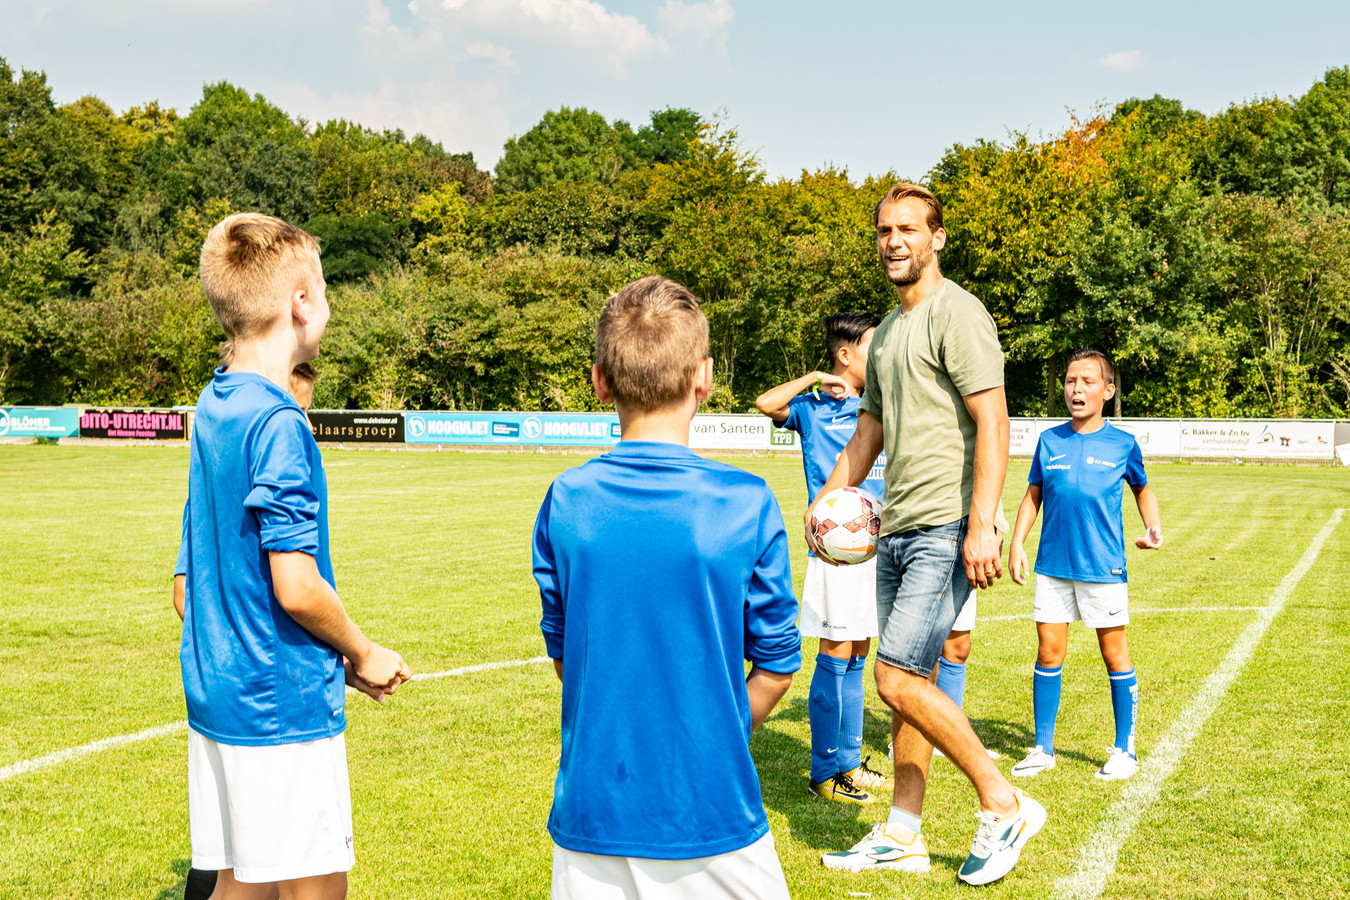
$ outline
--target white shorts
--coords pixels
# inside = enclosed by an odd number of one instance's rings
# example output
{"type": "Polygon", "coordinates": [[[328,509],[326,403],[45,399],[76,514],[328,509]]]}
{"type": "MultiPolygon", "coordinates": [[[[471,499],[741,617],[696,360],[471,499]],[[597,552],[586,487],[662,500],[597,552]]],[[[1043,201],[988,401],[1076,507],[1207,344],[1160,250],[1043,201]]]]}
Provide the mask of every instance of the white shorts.
{"type": "Polygon", "coordinates": [[[808,559],[803,589],[799,629],[804,637],[824,638],[837,641],[870,639],[878,635],[876,596],[876,556],[860,564],[834,567],[811,555],[808,559]]]}
{"type": "Polygon", "coordinates": [[[235,880],[247,883],[267,883],[347,871],[354,865],[352,818],[344,735],[314,741],[266,746],[223,745],[189,728],[188,749],[190,831],[193,868],[205,870],[233,869],[235,880]]]}
{"type": "Polygon", "coordinates": [[[952,627],[951,631],[966,632],[972,632],[976,621],[977,607],[977,590],[972,589],[952,627]]]}
{"type": "Polygon", "coordinates": [[[717,855],[691,859],[671,860],[599,855],[569,850],[554,844],[551,897],[556,900],[659,900],[789,900],[789,893],[771,832],[745,848],[717,855]]]}
{"type": "Polygon", "coordinates": [[[1103,628],[1127,625],[1129,620],[1127,583],[1097,583],[1077,581],[1036,574],[1033,619],[1039,623],[1065,623],[1080,620],[1088,627],[1103,628]]]}

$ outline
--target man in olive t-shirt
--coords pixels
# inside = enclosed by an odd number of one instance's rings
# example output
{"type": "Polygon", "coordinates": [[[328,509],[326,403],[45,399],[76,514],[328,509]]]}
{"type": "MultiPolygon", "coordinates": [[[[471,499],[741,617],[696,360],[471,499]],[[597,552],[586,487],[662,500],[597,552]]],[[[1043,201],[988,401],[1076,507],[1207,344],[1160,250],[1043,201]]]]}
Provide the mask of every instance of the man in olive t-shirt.
{"type": "Polygon", "coordinates": [[[887,278],[896,286],[898,305],[877,328],[872,342],[856,432],[817,497],[841,486],[861,484],[882,448],[886,449],[885,498],[877,565],[878,643],[876,673],[879,694],[892,710],[896,786],[889,816],[850,850],[821,857],[828,867],[856,870],[883,868],[920,872],[929,870],[929,853],[921,831],[921,813],[934,744],[972,781],[981,802],[980,823],[969,855],[958,874],[967,884],[987,884],[1002,877],[1015,866],[1023,845],[1043,827],[1047,814],[1041,805],[1010,785],[992,762],[961,709],[928,681],[953,624],[973,587],[988,588],[1002,573],[1002,537],[995,527],[1007,465],[1009,429],[1003,383],[1003,358],[994,322],[979,300],[941,275],[936,257],[946,240],[940,201],[924,188],[900,182],[876,206],[877,249],[887,278]]]}

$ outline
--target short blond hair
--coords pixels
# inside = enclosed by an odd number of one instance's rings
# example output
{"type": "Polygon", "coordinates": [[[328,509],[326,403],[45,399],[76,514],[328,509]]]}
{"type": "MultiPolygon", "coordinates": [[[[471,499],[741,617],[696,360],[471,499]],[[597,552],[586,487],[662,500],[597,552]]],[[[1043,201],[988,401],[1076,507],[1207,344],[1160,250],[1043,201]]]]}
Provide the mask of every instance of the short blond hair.
{"type": "Polygon", "coordinates": [[[874,225],[879,224],[880,211],[884,205],[908,198],[920,199],[927,207],[926,222],[931,232],[943,228],[943,207],[939,199],[929,190],[919,185],[903,182],[898,182],[892,186],[874,208],[874,225]]]}
{"type": "Polygon", "coordinates": [[[216,318],[231,340],[252,336],[268,329],[282,312],[279,300],[297,289],[309,288],[322,273],[317,259],[319,241],[302,229],[276,218],[256,213],[238,213],[223,219],[210,230],[202,246],[199,268],[201,282],[216,318]]]}
{"type": "Polygon", "coordinates": [[[595,328],[596,364],[616,401],[636,410],[652,411],[678,404],[688,397],[698,369],[709,354],[709,326],[696,297],[685,287],[661,276],[649,276],[629,283],[605,304],[595,328]]]}

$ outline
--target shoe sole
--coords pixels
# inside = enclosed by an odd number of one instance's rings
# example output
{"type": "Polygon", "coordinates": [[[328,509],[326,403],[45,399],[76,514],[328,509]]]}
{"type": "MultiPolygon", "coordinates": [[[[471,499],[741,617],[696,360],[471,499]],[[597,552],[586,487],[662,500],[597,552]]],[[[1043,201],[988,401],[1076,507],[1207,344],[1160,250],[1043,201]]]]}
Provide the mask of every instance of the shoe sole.
{"type": "Polygon", "coordinates": [[[918,857],[903,857],[898,860],[881,863],[870,863],[858,866],[850,865],[848,861],[826,855],[822,855],[822,862],[825,867],[837,870],[860,872],[877,870],[900,871],[916,874],[926,874],[931,870],[928,857],[922,857],[920,862],[918,857]]]}
{"type": "Polygon", "coordinates": [[[828,795],[825,793],[819,793],[813,788],[808,785],[808,793],[812,796],[830,802],[859,805],[867,805],[876,802],[876,798],[869,794],[864,793],[865,799],[856,799],[841,795],[828,795]]]}
{"type": "Polygon", "coordinates": [[[1028,841],[1042,830],[1048,818],[1048,813],[1041,804],[1037,803],[1024,820],[1025,824],[1021,832],[1011,845],[1009,854],[1011,858],[1005,867],[991,869],[987,867],[974,874],[970,879],[958,873],[958,879],[972,886],[982,886],[1003,878],[1015,867],[1020,858],[1020,853],[1028,841]]]}

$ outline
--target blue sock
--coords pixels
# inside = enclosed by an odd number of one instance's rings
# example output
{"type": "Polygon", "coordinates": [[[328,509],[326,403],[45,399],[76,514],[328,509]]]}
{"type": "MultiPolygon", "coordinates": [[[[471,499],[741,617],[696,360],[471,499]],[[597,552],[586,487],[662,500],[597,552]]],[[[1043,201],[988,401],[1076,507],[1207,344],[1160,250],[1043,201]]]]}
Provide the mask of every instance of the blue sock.
{"type": "Polygon", "coordinates": [[[939,669],[936,680],[936,686],[959,706],[963,706],[963,700],[966,678],[966,666],[962,663],[953,663],[944,658],[939,659],[939,669]]]}
{"type": "Polygon", "coordinates": [[[1135,740],[1135,730],[1138,707],[1138,689],[1135,671],[1133,668],[1125,672],[1108,672],[1115,725],[1115,746],[1136,759],[1135,740]]]}
{"type": "Polygon", "coordinates": [[[816,656],[816,667],[810,687],[808,707],[811,736],[811,781],[822,782],[832,777],[840,771],[838,765],[839,745],[843,713],[843,699],[845,676],[849,660],[835,658],[822,653],[816,656]]]}
{"type": "Polygon", "coordinates": [[[1036,745],[1048,754],[1053,755],[1053,739],[1055,724],[1061,699],[1062,665],[1051,668],[1036,665],[1034,670],[1033,687],[1033,702],[1036,745]]]}
{"type": "Polygon", "coordinates": [[[861,755],[864,701],[864,683],[865,657],[852,656],[849,660],[842,687],[841,700],[841,722],[839,745],[838,767],[840,771],[850,771],[861,764],[861,755]]]}

